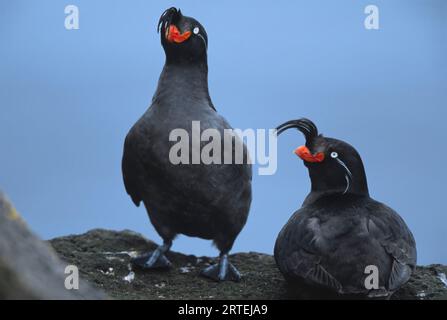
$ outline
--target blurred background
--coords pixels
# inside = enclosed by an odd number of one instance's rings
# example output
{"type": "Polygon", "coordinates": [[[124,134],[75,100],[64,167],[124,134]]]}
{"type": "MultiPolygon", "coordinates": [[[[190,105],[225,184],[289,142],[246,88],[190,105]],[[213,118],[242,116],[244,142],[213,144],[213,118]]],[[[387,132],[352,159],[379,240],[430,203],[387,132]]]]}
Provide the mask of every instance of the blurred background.
{"type": "MultiPolygon", "coordinates": [[[[325,135],[348,141],[358,149],[365,163],[371,195],[399,212],[416,236],[419,264],[447,263],[446,236],[447,231],[445,159],[447,155],[445,126],[447,94],[447,0],[347,1],[284,1],[148,1],[144,0],[118,1],[107,0],[37,1],[10,0],[0,2],[0,187],[6,192],[32,228],[44,239],[75,233],[82,233],[92,228],[131,229],[142,233],[149,238],[160,241],[149,221],[144,208],[136,208],[124,190],[121,173],[121,160],[124,137],[133,124],[149,106],[164,62],[164,55],[156,29],[160,14],[170,6],[180,7],[185,15],[193,16],[206,27],[209,38],[209,76],[211,96],[217,109],[236,128],[272,128],[285,121],[304,116],[314,120],[325,135]],[[377,5],[380,11],[380,30],[366,30],[364,8],[369,4],[377,5]],[[64,7],[70,4],[78,6],[80,13],[80,30],[66,30],[64,7]]],[[[277,234],[293,212],[299,208],[310,187],[307,171],[292,151],[304,142],[302,136],[291,130],[278,141],[278,172],[272,176],[253,176],[253,201],[249,220],[236,242],[233,251],[255,251],[271,253],[277,234]]],[[[173,250],[202,255],[218,255],[208,241],[180,236],[174,244],[173,250]]]]}

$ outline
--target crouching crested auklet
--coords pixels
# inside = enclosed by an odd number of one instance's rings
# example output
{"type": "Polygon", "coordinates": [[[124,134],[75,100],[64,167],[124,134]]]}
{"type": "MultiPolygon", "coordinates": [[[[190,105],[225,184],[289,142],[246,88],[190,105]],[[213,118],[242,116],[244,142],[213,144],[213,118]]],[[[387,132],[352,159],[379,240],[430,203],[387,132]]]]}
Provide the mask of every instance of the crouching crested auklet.
{"type": "Polygon", "coordinates": [[[276,262],[284,277],[292,283],[297,283],[321,292],[329,292],[344,296],[353,295],[361,297],[390,297],[392,293],[408,281],[416,265],[416,252],[415,241],[411,232],[403,220],[394,210],[370,197],[364,167],[360,156],[354,148],[345,142],[318,134],[317,128],[313,122],[307,119],[288,121],[277,128],[278,135],[290,128],[295,128],[302,132],[306,139],[306,144],[296,149],[295,153],[302,159],[309,172],[311,183],[311,191],[299,210],[295,212],[280,232],[276,241],[274,252],[276,262]],[[377,273],[378,281],[374,287],[374,281],[367,281],[374,269],[377,273]]]}
{"type": "MultiPolygon", "coordinates": [[[[162,45],[166,55],[166,59],[151,106],[130,130],[125,140],[122,164],[123,177],[126,190],[137,207],[143,201],[151,222],[164,242],[156,250],[134,260],[134,264],[148,269],[169,267],[170,263],[164,254],[169,250],[176,235],[180,234],[212,240],[220,251],[220,263],[211,266],[202,271],[202,275],[218,281],[225,280],[240,281],[240,275],[236,268],[228,261],[228,253],[231,249],[236,238],[246,223],[251,201],[251,189],[252,169],[250,164],[222,164],[187,163],[173,164],[170,160],[170,149],[177,141],[171,141],[170,136],[174,129],[181,129],[194,138],[192,130],[192,121],[200,121],[200,133],[208,129],[216,129],[222,138],[221,146],[224,146],[224,129],[232,129],[227,121],[217,113],[212,103],[208,89],[208,77],[207,54],[208,38],[204,27],[194,18],[183,16],[180,10],[171,7],[162,14],[158,26],[162,45]]],[[[244,156],[248,157],[247,149],[237,136],[233,136],[233,154],[238,143],[243,145],[244,156]]],[[[194,149],[194,142],[189,141],[189,151],[194,149]]],[[[200,147],[207,143],[199,141],[200,147]]]]}

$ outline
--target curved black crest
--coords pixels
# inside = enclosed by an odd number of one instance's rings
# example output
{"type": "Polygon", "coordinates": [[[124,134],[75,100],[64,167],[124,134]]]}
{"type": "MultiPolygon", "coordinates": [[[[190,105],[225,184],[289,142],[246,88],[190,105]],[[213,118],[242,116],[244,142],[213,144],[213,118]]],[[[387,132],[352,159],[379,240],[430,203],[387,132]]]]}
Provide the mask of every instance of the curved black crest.
{"type": "Polygon", "coordinates": [[[291,120],[282,124],[276,128],[277,132],[277,135],[279,135],[283,132],[287,130],[292,128],[296,128],[297,129],[303,133],[306,139],[306,142],[309,143],[315,138],[318,136],[318,130],[315,124],[310,120],[305,118],[295,120],[291,120]]]}
{"type": "Polygon", "coordinates": [[[157,32],[159,32],[166,29],[167,27],[173,23],[175,23],[179,20],[182,15],[181,10],[174,7],[172,7],[164,11],[159,20],[157,28],[157,32]]]}

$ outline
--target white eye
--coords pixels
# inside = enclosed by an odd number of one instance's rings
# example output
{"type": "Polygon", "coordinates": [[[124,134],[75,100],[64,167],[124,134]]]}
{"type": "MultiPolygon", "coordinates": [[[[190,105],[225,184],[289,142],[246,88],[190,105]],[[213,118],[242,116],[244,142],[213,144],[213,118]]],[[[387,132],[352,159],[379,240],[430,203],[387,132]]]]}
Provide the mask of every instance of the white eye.
{"type": "Polygon", "coordinates": [[[193,33],[197,35],[199,32],[200,31],[199,27],[195,27],[193,30],[193,33]]]}
{"type": "Polygon", "coordinates": [[[330,156],[335,159],[336,158],[338,157],[338,153],[336,152],[332,152],[330,156]]]}

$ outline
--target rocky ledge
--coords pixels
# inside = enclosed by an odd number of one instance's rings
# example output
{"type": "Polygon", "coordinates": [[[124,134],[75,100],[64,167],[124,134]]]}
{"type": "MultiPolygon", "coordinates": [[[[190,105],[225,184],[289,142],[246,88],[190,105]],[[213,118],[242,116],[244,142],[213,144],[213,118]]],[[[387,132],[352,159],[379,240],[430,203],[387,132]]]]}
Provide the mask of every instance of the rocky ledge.
{"type": "MultiPolygon", "coordinates": [[[[168,271],[151,271],[131,269],[130,258],[156,247],[155,243],[132,231],[112,231],[96,229],[81,235],[75,235],[62,237],[51,240],[50,243],[61,258],[67,263],[78,266],[80,274],[90,285],[102,289],[109,297],[117,299],[286,299],[307,298],[299,290],[288,287],[276,266],[272,256],[253,252],[247,253],[238,253],[231,256],[232,262],[236,265],[243,275],[243,280],[238,283],[218,283],[199,277],[200,270],[211,263],[215,263],[216,259],[207,257],[197,257],[174,252],[170,252],[167,256],[174,266],[168,271]]],[[[441,265],[419,266],[411,279],[406,285],[393,295],[392,299],[447,299],[447,267],[441,265]]]]}
{"type": "MultiPolygon", "coordinates": [[[[130,259],[142,253],[155,248],[156,244],[139,234],[129,231],[92,230],[84,234],[61,237],[45,242],[40,240],[29,228],[5,196],[0,191],[0,300],[5,299],[169,299],[285,299],[310,298],[306,290],[288,287],[276,266],[272,256],[258,253],[240,253],[232,255],[231,259],[244,276],[240,283],[218,283],[199,277],[199,272],[205,267],[216,262],[215,258],[199,257],[173,252],[166,254],[173,264],[171,270],[161,271],[132,270],[130,259]],[[68,265],[75,265],[82,279],[77,279],[76,269],[68,265]]],[[[393,295],[393,299],[447,299],[447,266],[431,265],[418,268],[408,283],[393,295]]]]}

